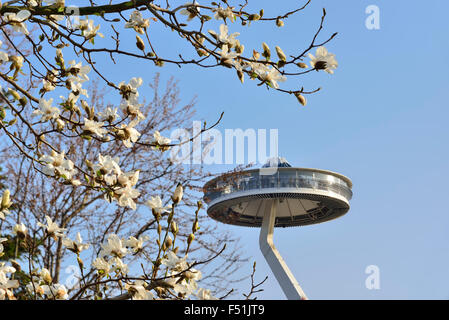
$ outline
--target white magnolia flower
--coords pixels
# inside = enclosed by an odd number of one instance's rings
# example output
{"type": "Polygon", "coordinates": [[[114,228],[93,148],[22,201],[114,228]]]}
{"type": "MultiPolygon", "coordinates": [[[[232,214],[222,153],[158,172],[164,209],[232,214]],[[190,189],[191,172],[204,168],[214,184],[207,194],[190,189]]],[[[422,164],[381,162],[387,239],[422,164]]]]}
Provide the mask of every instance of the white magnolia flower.
{"type": "Polygon", "coordinates": [[[132,248],[133,252],[135,253],[140,252],[143,248],[143,246],[144,242],[148,241],[149,237],[147,236],[140,236],[138,239],[132,236],[131,235],[127,241],[126,239],[125,245],[128,247],[132,248]]]}
{"type": "Polygon", "coordinates": [[[91,71],[91,67],[88,65],[83,66],[81,62],[77,63],[76,62],[75,60],[72,60],[68,62],[70,66],[66,68],[66,72],[70,74],[70,79],[75,80],[81,82],[85,82],[89,80],[89,77],[86,75],[91,71]]]}
{"type": "Polygon", "coordinates": [[[136,280],[133,284],[125,284],[125,289],[132,295],[132,299],[135,300],[152,300],[154,299],[154,295],[149,291],[145,289],[147,285],[144,281],[140,280],[136,280]]]}
{"type": "Polygon", "coordinates": [[[117,176],[123,174],[118,163],[120,158],[116,157],[112,158],[110,155],[102,156],[100,153],[98,157],[99,159],[99,163],[93,165],[93,169],[96,174],[102,176],[105,181],[108,185],[115,185],[117,182],[117,176]]]}
{"type": "Polygon", "coordinates": [[[93,165],[93,169],[97,174],[101,174],[105,179],[108,184],[115,184],[117,180],[117,176],[122,174],[119,164],[119,157],[112,157],[108,155],[104,156],[100,154],[98,156],[99,163],[93,165]]]}
{"type": "MultiPolygon", "coordinates": [[[[54,27],[54,28],[59,29],[59,24],[57,22],[61,21],[65,19],[65,16],[63,15],[49,15],[49,19],[46,20],[54,27]]],[[[68,23],[70,24],[71,22],[69,19],[68,23]]]]}
{"type": "Polygon", "coordinates": [[[271,84],[274,88],[278,89],[279,87],[278,82],[282,82],[286,81],[287,78],[280,73],[277,69],[273,68],[267,68],[259,67],[258,69],[254,70],[261,80],[271,84]]]}
{"type": "Polygon", "coordinates": [[[82,127],[83,130],[92,134],[96,134],[97,136],[101,137],[108,132],[107,129],[103,128],[104,122],[98,122],[94,120],[90,120],[86,118],[84,118],[84,124],[82,127]]]}
{"type": "Polygon", "coordinates": [[[52,150],[51,155],[44,155],[38,160],[46,164],[42,171],[46,174],[52,176],[56,173],[64,178],[68,180],[72,180],[72,178],[77,172],[72,161],[65,159],[65,151],[61,152],[60,154],[52,150]]]}
{"type": "Polygon", "coordinates": [[[3,220],[6,218],[5,215],[10,214],[9,210],[5,208],[6,209],[0,209],[0,219],[3,220]]]}
{"type": "Polygon", "coordinates": [[[185,272],[184,274],[186,278],[187,279],[191,280],[198,281],[202,279],[202,272],[199,270],[192,268],[191,269],[185,272]]]}
{"type": "Polygon", "coordinates": [[[108,106],[105,110],[104,112],[99,112],[98,114],[102,121],[114,122],[118,117],[117,108],[112,108],[108,106]]]}
{"type": "Polygon", "coordinates": [[[323,70],[331,74],[335,72],[332,70],[338,68],[338,63],[335,58],[335,55],[328,52],[326,48],[322,46],[316,49],[316,56],[313,56],[310,52],[308,55],[311,60],[310,64],[311,64],[312,68],[314,68],[318,71],[319,70],[323,70]]]}
{"type": "Polygon", "coordinates": [[[27,10],[22,10],[17,13],[5,13],[4,15],[6,22],[7,22],[13,27],[14,31],[24,33],[22,34],[28,35],[29,33],[26,26],[23,22],[30,17],[31,13],[27,10]]]}
{"type": "Polygon", "coordinates": [[[121,195],[120,196],[118,200],[118,204],[123,207],[129,207],[133,209],[134,210],[136,210],[136,204],[133,200],[139,197],[140,193],[137,189],[133,189],[130,185],[125,187],[121,188],[114,191],[117,195],[121,195]]]}
{"type": "Polygon", "coordinates": [[[32,114],[32,116],[41,116],[41,121],[47,121],[51,119],[55,119],[59,118],[60,114],[60,109],[52,106],[53,100],[53,98],[46,100],[42,98],[42,99],[39,100],[39,109],[34,110],[32,114]]]}
{"type": "MultiPolygon", "coordinates": [[[[170,144],[171,143],[171,139],[162,136],[159,131],[156,130],[153,135],[154,139],[152,143],[154,143],[160,146],[165,146],[170,144]]],[[[150,147],[154,150],[155,150],[158,148],[155,146],[150,147]]],[[[166,147],[169,148],[171,147],[166,147]]]]}
{"type": "Polygon", "coordinates": [[[5,214],[9,214],[9,210],[8,209],[10,208],[12,204],[10,198],[10,190],[8,189],[6,189],[0,198],[0,219],[5,219],[5,214]]]}
{"type": "Polygon", "coordinates": [[[56,237],[62,237],[64,236],[63,232],[67,229],[63,228],[61,228],[55,223],[52,220],[48,215],[45,216],[47,223],[47,225],[45,225],[39,222],[37,222],[37,225],[41,227],[46,229],[47,233],[51,236],[56,237]]]}
{"type": "Polygon", "coordinates": [[[175,204],[179,203],[182,199],[183,195],[183,187],[181,183],[178,183],[176,188],[172,197],[172,199],[175,204]]]}
{"type": "Polygon", "coordinates": [[[50,70],[48,70],[47,73],[46,77],[43,79],[42,78],[43,90],[47,92],[55,90],[58,72],[58,71],[54,69],[50,70]]]}
{"type": "MultiPolygon", "coordinates": [[[[2,51],[0,51],[0,63],[6,62],[9,61],[9,57],[7,53],[2,51]]],[[[1,47],[3,43],[1,42],[3,41],[0,41],[0,45],[1,47]]]]}
{"type": "Polygon", "coordinates": [[[147,200],[145,204],[151,209],[155,212],[159,214],[162,214],[166,212],[169,212],[171,208],[171,206],[163,206],[163,204],[161,198],[158,196],[153,197],[153,195],[150,200],[147,200]]]}
{"type": "Polygon", "coordinates": [[[200,4],[196,1],[192,2],[185,3],[185,6],[190,6],[186,8],[181,10],[179,13],[188,17],[186,21],[190,21],[198,15],[200,11],[200,8],[194,5],[196,5],[200,4]]]}
{"type": "Polygon", "coordinates": [[[48,299],[65,300],[68,298],[68,294],[67,290],[65,286],[60,284],[53,284],[51,285],[43,285],[42,288],[44,292],[48,299]]]}
{"type": "Polygon", "coordinates": [[[93,261],[92,266],[100,273],[109,274],[111,267],[110,263],[103,258],[104,257],[101,257],[97,258],[93,261]]]}
{"type": "Polygon", "coordinates": [[[129,269],[128,265],[123,262],[119,257],[115,257],[111,259],[111,262],[113,266],[113,270],[118,273],[120,273],[123,275],[125,275],[129,273],[129,269]]]}
{"type": "Polygon", "coordinates": [[[230,67],[233,65],[234,65],[234,59],[239,56],[239,54],[235,52],[229,50],[228,45],[226,44],[222,46],[222,48],[221,52],[219,52],[221,56],[221,64],[222,62],[225,66],[230,67]]]}
{"type": "Polygon", "coordinates": [[[7,53],[2,51],[0,51],[0,62],[3,62],[1,63],[9,61],[9,57],[7,53]]]}
{"type": "Polygon", "coordinates": [[[38,4],[36,0],[27,0],[27,5],[31,7],[39,6],[38,5],[38,4]]]}
{"type": "Polygon", "coordinates": [[[76,238],[76,240],[74,241],[68,238],[64,238],[62,241],[62,244],[69,250],[77,254],[78,254],[84,250],[88,249],[90,245],[88,244],[82,244],[83,240],[80,234],[80,232],[78,232],[76,238]]]}
{"type": "Polygon", "coordinates": [[[62,7],[65,6],[65,0],[45,0],[45,3],[50,6],[50,5],[54,5],[58,7],[62,7]]]}
{"type": "Polygon", "coordinates": [[[15,300],[15,298],[12,289],[15,289],[19,287],[19,281],[17,280],[12,280],[6,277],[5,273],[14,273],[16,270],[12,267],[4,267],[4,263],[0,263],[0,300],[5,300],[6,296],[9,300],[15,300]]]}
{"type": "Polygon", "coordinates": [[[122,110],[125,115],[130,115],[132,119],[137,118],[138,121],[144,120],[146,118],[140,110],[143,104],[139,104],[137,99],[137,95],[135,94],[130,94],[130,95],[129,99],[123,101],[120,105],[121,110],[122,110]]]}
{"type": "Polygon", "coordinates": [[[124,257],[128,252],[122,240],[115,234],[110,234],[107,239],[107,243],[101,244],[102,249],[100,253],[101,258],[102,257],[107,256],[112,256],[120,258],[124,257]]]}
{"type": "Polygon", "coordinates": [[[46,268],[42,268],[41,272],[39,274],[40,280],[45,282],[46,283],[51,283],[52,281],[52,279],[50,271],[46,268]]]}
{"type": "Polygon", "coordinates": [[[167,266],[169,269],[176,270],[183,270],[188,268],[187,262],[186,261],[186,257],[182,258],[179,258],[173,251],[169,251],[166,255],[161,261],[162,264],[167,266]]]}
{"type": "Polygon", "coordinates": [[[8,241],[8,239],[6,238],[0,238],[0,257],[5,254],[3,253],[4,249],[4,245],[3,247],[2,243],[8,241]]]}
{"type": "Polygon", "coordinates": [[[44,288],[39,284],[40,280],[39,278],[34,276],[33,279],[33,281],[28,283],[26,286],[26,290],[27,290],[29,294],[34,295],[35,293],[38,295],[44,295],[44,288]]]}
{"type": "Polygon", "coordinates": [[[218,300],[217,298],[211,295],[211,291],[207,289],[201,288],[197,291],[196,295],[198,299],[203,300],[218,300]]]}
{"type": "Polygon", "coordinates": [[[28,231],[26,227],[23,223],[19,224],[16,224],[13,229],[13,234],[17,236],[24,237],[27,235],[27,231],[28,231]]]}
{"type": "Polygon", "coordinates": [[[120,185],[124,187],[132,187],[136,185],[138,181],[140,172],[140,170],[136,170],[131,172],[125,173],[120,174],[117,179],[120,185]]]}
{"type": "Polygon", "coordinates": [[[237,32],[236,32],[230,35],[228,35],[228,26],[224,24],[221,24],[219,28],[221,34],[217,34],[215,31],[211,30],[207,31],[212,35],[220,42],[223,44],[228,44],[230,48],[234,47],[237,43],[237,39],[234,38],[239,35],[241,34],[237,32]]]}
{"type": "Polygon", "coordinates": [[[233,7],[228,7],[225,9],[221,8],[223,7],[219,7],[214,9],[211,11],[215,12],[214,18],[218,20],[223,19],[225,22],[226,18],[229,18],[233,23],[235,15],[232,10],[235,8],[233,7]]]}
{"type": "Polygon", "coordinates": [[[139,95],[137,89],[138,88],[142,85],[143,81],[144,80],[140,77],[133,77],[127,85],[124,81],[120,82],[118,86],[124,99],[127,100],[129,99],[131,94],[135,94],[134,98],[137,98],[139,95]]]}
{"type": "Polygon", "coordinates": [[[125,23],[125,28],[134,28],[135,31],[140,33],[142,34],[145,32],[142,30],[148,27],[150,22],[149,19],[143,19],[141,12],[137,10],[135,10],[135,11],[131,13],[130,18],[126,24],[125,23]]]}
{"type": "Polygon", "coordinates": [[[67,81],[68,85],[69,84],[71,92],[69,95],[68,100],[72,100],[75,104],[77,102],[81,94],[87,97],[88,97],[88,93],[87,90],[82,88],[82,83],[77,81],[76,78],[74,82],[74,78],[69,78],[67,81]]]}
{"type": "Polygon", "coordinates": [[[3,284],[7,282],[8,280],[8,278],[6,274],[11,273],[11,274],[16,272],[16,270],[14,267],[10,266],[5,266],[6,263],[4,262],[0,262],[0,284],[3,284]]]}
{"type": "Polygon", "coordinates": [[[185,297],[187,297],[193,294],[198,288],[197,282],[195,280],[191,279],[187,282],[186,279],[180,279],[179,277],[173,276],[177,273],[175,272],[171,273],[172,277],[166,280],[168,284],[172,286],[174,291],[179,294],[180,294],[185,297]]]}
{"type": "Polygon", "coordinates": [[[82,35],[87,39],[85,40],[89,40],[97,36],[104,37],[103,34],[98,32],[99,28],[100,30],[100,25],[96,26],[94,26],[94,21],[91,19],[85,18],[87,19],[80,20],[78,25],[76,27],[82,31],[82,35]]]}
{"type": "Polygon", "coordinates": [[[119,131],[119,136],[123,142],[123,143],[127,148],[131,148],[136,141],[138,140],[141,135],[134,127],[138,124],[138,120],[132,120],[128,125],[122,124],[119,131]]]}
{"type": "Polygon", "coordinates": [[[20,70],[22,68],[24,60],[23,56],[19,55],[14,55],[9,57],[9,61],[13,62],[12,63],[12,65],[16,70],[20,70]]]}
{"type": "Polygon", "coordinates": [[[55,87],[54,83],[46,79],[42,79],[43,89],[48,92],[51,91],[52,91],[56,88],[55,87]]]}

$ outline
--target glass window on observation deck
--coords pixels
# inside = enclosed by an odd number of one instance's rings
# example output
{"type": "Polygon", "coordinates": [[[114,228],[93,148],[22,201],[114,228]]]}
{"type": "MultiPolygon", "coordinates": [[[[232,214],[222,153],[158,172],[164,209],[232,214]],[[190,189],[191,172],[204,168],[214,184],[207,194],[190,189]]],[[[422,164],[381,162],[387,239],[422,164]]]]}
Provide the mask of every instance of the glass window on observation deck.
{"type": "Polygon", "coordinates": [[[271,175],[262,175],[260,176],[261,184],[261,188],[274,188],[278,187],[278,180],[279,176],[277,171],[275,174],[271,175]]]}
{"type": "Polygon", "coordinates": [[[279,173],[279,186],[282,188],[295,188],[296,186],[296,171],[290,170],[280,170],[279,173]]]}

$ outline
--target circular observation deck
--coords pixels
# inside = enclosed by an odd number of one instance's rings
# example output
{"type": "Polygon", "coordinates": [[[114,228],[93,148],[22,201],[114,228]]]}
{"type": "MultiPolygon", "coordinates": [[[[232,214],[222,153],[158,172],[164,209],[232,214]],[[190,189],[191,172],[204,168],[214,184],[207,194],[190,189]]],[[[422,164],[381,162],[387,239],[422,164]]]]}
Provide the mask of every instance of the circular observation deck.
{"type": "Polygon", "coordinates": [[[213,179],[206,183],[203,189],[204,193],[203,199],[208,205],[207,214],[214,219],[221,222],[234,225],[254,227],[261,227],[265,210],[271,206],[272,200],[278,200],[275,222],[275,227],[284,227],[308,225],[328,221],[344,215],[350,208],[349,202],[352,197],[352,184],[351,180],[340,174],[325,170],[292,167],[285,162],[275,164],[271,163],[259,169],[245,171],[237,173],[223,175],[213,179]]]}

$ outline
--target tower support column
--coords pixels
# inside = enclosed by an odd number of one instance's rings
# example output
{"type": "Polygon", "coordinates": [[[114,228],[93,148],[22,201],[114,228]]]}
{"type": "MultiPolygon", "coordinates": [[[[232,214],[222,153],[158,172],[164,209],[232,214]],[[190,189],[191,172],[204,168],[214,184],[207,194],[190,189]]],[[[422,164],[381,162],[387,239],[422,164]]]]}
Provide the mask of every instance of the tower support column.
{"type": "Polygon", "coordinates": [[[259,241],[260,249],[284,293],[289,300],[306,300],[307,298],[305,294],[301,288],[290,270],[273,243],[273,238],[274,226],[279,199],[266,200],[261,231],[259,241]]]}

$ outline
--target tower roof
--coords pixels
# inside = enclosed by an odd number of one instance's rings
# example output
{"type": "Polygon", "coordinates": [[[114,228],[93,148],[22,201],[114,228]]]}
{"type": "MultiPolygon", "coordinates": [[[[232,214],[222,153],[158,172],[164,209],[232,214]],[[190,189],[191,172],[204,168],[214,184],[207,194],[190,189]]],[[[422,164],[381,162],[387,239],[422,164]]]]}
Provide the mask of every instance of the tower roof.
{"type": "Polygon", "coordinates": [[[262,168],[281,167],[292,167],[286,159],[282,157],[271,157],[273,158],[269,158],[266,163],[262,166],[262,168]]]}

